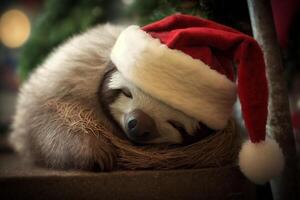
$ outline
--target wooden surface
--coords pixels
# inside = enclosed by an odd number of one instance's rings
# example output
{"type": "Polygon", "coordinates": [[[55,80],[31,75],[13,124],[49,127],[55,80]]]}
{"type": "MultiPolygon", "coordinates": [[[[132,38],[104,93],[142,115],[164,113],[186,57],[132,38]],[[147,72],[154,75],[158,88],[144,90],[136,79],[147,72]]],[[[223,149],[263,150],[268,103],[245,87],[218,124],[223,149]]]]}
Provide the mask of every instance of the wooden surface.
{"type": "Polygon", "coordinates": [[[3,199],[144,199],[142,200],[151,199],[255,199],[255,186],[245,179],[244,177],[236,167],[228,166],[220,168],[214,168],[195,170],[146,171],[131,171],[103,172],[99,173],[76,171],[66,171],[52,170],[28,166],[21,158],[11,153],[2,153],[0,156],[0,198],[3,199]]]}

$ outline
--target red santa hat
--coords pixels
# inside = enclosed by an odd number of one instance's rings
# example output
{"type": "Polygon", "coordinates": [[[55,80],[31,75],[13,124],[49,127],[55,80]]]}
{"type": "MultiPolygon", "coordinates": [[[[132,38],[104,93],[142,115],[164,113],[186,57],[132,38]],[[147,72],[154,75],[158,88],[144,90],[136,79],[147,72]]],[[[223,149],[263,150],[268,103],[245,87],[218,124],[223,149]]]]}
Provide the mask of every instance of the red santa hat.
{"type": "Polygon", "coordinates": [[[284,158],[280,148],[276,141],[270,138],[266,138],[266,129],[268,98],[268,91],[263,54],[257,42],[252,38],[231,28],[216,23],[211,21],[191,16],[176,14],[141,28],[137,26],[130,26],[121,32],[111,52],[111,59],[123,76],[147,93],[173,107],[200,121],[213,129],[223,129],[232,115],[232,110],[238,94],[241,104],[241,108],[250,140],[244,143],[239,154],[239,165],[241,170],[248,178],[256,183],[263,183],[280,173],[284,165],[284,158]],[[237,66],[237,84],[234,75],[234,62],[237,66]]]}

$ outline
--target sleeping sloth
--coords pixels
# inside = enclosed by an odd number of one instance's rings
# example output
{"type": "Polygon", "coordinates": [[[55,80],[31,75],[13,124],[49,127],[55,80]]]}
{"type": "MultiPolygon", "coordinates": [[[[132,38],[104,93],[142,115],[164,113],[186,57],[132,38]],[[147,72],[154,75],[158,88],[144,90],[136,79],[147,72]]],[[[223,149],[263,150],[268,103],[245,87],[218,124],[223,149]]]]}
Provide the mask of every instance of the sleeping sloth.
{"type": "Polygon", "coordinates": [[[105,127],[121,138],[131,141],[133,145],[140,145],[161,143],[174,144],[190,144],[213,132],[198,121],[156,99],[145,93],[127,80],[119,73],[114,65],[110,60],[110,52],[122,28],[117,26],[105,25],[96,27],[80,35],[73,37],[54,51],[43,64],[35,70],[21,88],[17,104],[10,141],[16,150],[30,160],[47,167],[62,168],[92,169],[96,166],[102,170],[109,168],[103,161],[106,152],[102,152],[96,135],[87,134],[83,132],[73,131],[72,124],[65,126],[57,115],[60,115],[47,105],[63,103],[82,105],[93,113],[105,127]]]}

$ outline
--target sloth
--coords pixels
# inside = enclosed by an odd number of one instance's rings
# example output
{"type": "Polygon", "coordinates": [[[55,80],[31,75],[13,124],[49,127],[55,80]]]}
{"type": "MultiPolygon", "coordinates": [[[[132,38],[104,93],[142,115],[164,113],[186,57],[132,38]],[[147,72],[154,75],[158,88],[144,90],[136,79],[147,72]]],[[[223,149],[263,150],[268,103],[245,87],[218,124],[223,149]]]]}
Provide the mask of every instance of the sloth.
{"type": "Polygon", "coordinates": [[[72,169],[82,169],[93,170],[96,166],[101,169],[107,168],[103,162],[105,152],[101,152],[100,144],[95,136],[72,130],[71,126],[63,125],[57,113],[48,107],[49,103],[75,103],[83,106],[92,112],[101,122],[106,127],[119,137],[128,140],[134,145],[176,144],[185,145],[197,141],[215,132],[197,120],[170,106],[150,96],[124,78],[110,60],[110,52],[119,34],[123,30],[122,26],[106,24],[97,26],[79,35],[72,37],[52,52],[49,56],[31,75],[27,81],[23,83],[19,93],[12,129],[10,136],[10,142],[16,151],[34,163],[53,168],[72,169]]]}

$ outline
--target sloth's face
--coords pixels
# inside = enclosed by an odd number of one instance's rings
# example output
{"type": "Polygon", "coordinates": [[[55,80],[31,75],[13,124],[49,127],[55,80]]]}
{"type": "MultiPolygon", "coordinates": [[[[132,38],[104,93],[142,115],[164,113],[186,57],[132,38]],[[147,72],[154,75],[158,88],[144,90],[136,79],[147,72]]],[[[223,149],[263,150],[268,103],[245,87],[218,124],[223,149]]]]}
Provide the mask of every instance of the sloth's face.
{"type": "Polygon", "coordinates": [[[137,87],[128,81],[117,71],[113,70],[107,78],[104,94],[105,99],[104,103],[108,104],[108,108],[109,112],[125,133],[128,139],[135,143],[141,144],[160,143],[178,144],[183,143],[191,143],[200,139],[207,135],[210,130],[196,120],[173,108],[145,93],[137,87]]]}

